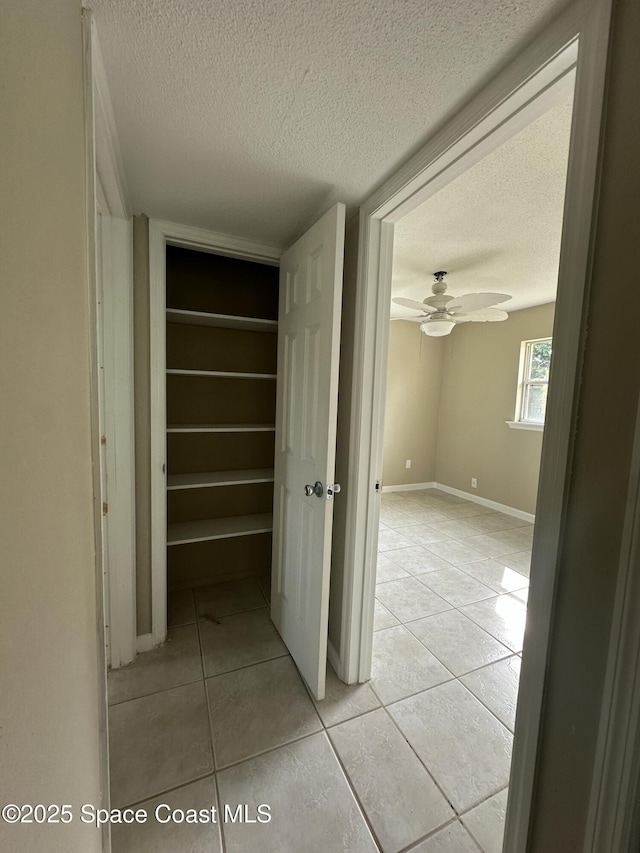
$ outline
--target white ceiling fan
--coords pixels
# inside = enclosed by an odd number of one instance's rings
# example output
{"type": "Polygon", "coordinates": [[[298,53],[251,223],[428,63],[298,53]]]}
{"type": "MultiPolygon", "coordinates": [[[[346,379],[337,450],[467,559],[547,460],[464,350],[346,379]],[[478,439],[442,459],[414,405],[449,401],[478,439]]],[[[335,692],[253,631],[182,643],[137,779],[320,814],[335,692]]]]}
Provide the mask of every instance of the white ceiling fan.
{"type": "Polygon", "coordinates": [[[414,318],[402,318],[414,322],[421,322],[421,331],[430,336],[443,336],[449,334],[456,324],[467,322],[494,322],[506,320],[508,313],[493,306],[511,299],[511,295],[496,293],[471,293],[456,297],[446,294],[447,285],[444,280],[447,272],[438,270],[434,275],[435,280],[432,286],[433,296],[427,298],[422,302],[400,297],[392,299],[396,304],[422,312],[422,316],[414,318]]]}

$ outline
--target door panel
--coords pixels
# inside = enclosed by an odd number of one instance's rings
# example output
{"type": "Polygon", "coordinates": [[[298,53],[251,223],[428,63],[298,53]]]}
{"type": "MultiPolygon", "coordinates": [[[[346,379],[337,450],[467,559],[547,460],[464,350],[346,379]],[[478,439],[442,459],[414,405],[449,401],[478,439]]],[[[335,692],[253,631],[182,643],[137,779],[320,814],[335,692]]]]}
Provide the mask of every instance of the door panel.
{"type": "Polygon", "coordinates": [[[280,270],[280,296],[276,422],[275,485],[272,590],[272,618],[310,689],[318,699],[324,697],[328,620],[328,608],[333,500],[327,497],[326,486],[334,483],[339,347],[344,243],[345,206],[338,203],[282,256],[280,270]],[[323,496],[305,495],[305,485],[323,484],[323,496]]]}

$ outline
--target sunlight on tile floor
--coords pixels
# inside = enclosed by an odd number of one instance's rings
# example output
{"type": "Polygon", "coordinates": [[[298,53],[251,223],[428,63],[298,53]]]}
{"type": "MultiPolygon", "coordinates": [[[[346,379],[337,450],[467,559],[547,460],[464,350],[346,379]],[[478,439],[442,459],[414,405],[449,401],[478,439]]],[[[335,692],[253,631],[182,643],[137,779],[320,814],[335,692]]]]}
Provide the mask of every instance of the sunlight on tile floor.
{"type": "Polygon", "coordinates": [[[136,804],[151,813],[160,804],[183,810],[246,804],[252,818],[259,803],[271,806],[271,822],[206,824],[148,822],[113,828],[113,853],[245,852],[314,853],[381,851],[385,853],[500,853],[525,618],[532,529],[530,524],[435,490],[384,493],[382,502],[372,681],[347,688],[328,668],[326,699],[313,701],[270,620],[268,609],[268,584],[250,580],[172,593],[169,602],[169,640],[162,648],[140,655],[132,666],[109,673],[111,790],[113,807],[136,804]]]}

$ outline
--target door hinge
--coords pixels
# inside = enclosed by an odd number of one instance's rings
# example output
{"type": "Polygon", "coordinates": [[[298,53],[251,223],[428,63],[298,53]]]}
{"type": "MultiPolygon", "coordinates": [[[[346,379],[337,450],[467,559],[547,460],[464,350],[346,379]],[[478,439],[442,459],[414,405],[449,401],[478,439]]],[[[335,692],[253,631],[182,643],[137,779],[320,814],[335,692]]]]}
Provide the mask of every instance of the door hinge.
{"type": "Polygon", "coordinates": [[[107,444],[107,440],[106,435],[102,435],[100,439],[100,443],[101,445],[105,445],[107,444]]]}
{"type": "Polygon", "coordinates": [[[106,516],[108,513],[108,504],[107,502],[103,502],[102,507],[102,512],[103,516],[106,516]]]}

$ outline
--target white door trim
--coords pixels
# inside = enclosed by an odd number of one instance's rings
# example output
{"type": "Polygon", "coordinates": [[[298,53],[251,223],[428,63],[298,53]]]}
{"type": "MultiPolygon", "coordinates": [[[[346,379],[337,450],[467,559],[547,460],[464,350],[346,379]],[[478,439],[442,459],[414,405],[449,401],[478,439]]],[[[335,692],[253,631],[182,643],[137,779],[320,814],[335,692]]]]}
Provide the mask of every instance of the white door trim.
{"type": "Polygon", "coordinates": [[[584,332],[583,315],[594,204],[611,4],[609,0],[574,3],[510,65],[475,97],[361,207],[360,222],[352,412],[351,417],[347,532],[342,622],[341,674],[347,682],[362,681],[370,675],[376,550],[379,502],[374,486],[382,471],[382,441],[393,240],[393,223],[540,115],[567,92],[577,59],[576,81],[555,326],[554,364],[543,450],[529,611],[535,614],[536,631],[525,643],[504,850],[514,853],[525,851],[539,734],[541,704],[555,588],[555,576],[573,430],[584,332]]]}
{"type": "Polygon", "coordinates": [[[100,463],[106,467],[104,503],[108,505],[108,520],[104,541],[105,609],[109,664],[114,669],[133,661],[136,651],[135,501],[134,446],[133,326],[132,227],[121,155],[109,91],[96,28],[92,20],[90,31],[93,126],[95,145],[95,204],[100,216],[99,250],[97,258],[101,303],[98,318],[101,325],[99,336],[102,346],[101,383],[103,391],[100,398],[102,435],[106,442],[100,463]]]}
{"type": "Polygon", "coordinates": [[[103,428],[106,454],[107,551],[109,561],[104,565],[107,573],[109,659],[112,670],[134,661],[136,650],[135,500],[133,340],[132,222],[128,220],[101,214],[100,219],[100,255],[102,304],[103,350],[102,379],[104,394],[103,428]]]}
{"type": "Polygon", "coordinates": [[[640,825],[637,808],[637,798],[640,793],[640,621],[637,616],[640,611],[640,406],[637,415],[618,578],[610,639],[606,681],[603,696],[599,735],[590,805],[590,816],[585,835],[584,853],[623,853],[639,849],[640,825]]]}
{"type": "MultiPolygon", "coordinates": [[[[104,468],[101,453],[100,435],[102,412],[100,383],[98,378],[101,331],[99,324],[99,297],[100,279],[98,265],[98,200],[100,196],[97,177],[96,155],[94,51],[96,46],[95,28],[91,10],[82,9],[81,25],[84,128],[85,143],[84,158],[86,215],[85,233],[87,287],[87,302],[89,318],[89,332],[90,408],[95,556],[95,590],[97,649],[99,741],[98,754],[101,788],[100,807],[110,809],[110,777],[108,739],[107,664],[105,618],[106,612],[104,562],[102,527],[101,505],[103,498],[102,489],[104,468]]],[[[106,822],[101,831],[101,849],[106,853],[111,851],[110,825],[106,822]]]]}
{"type": "Polygon", "coordinates": [[[277,266],[282,249],[199,228],[153,219],[149,223],[150,386],[151,458],[151,601],[153,647],[165,642],[167,629],[166,534],[166,280],[165,251],[167,244],[277,266]]]}

